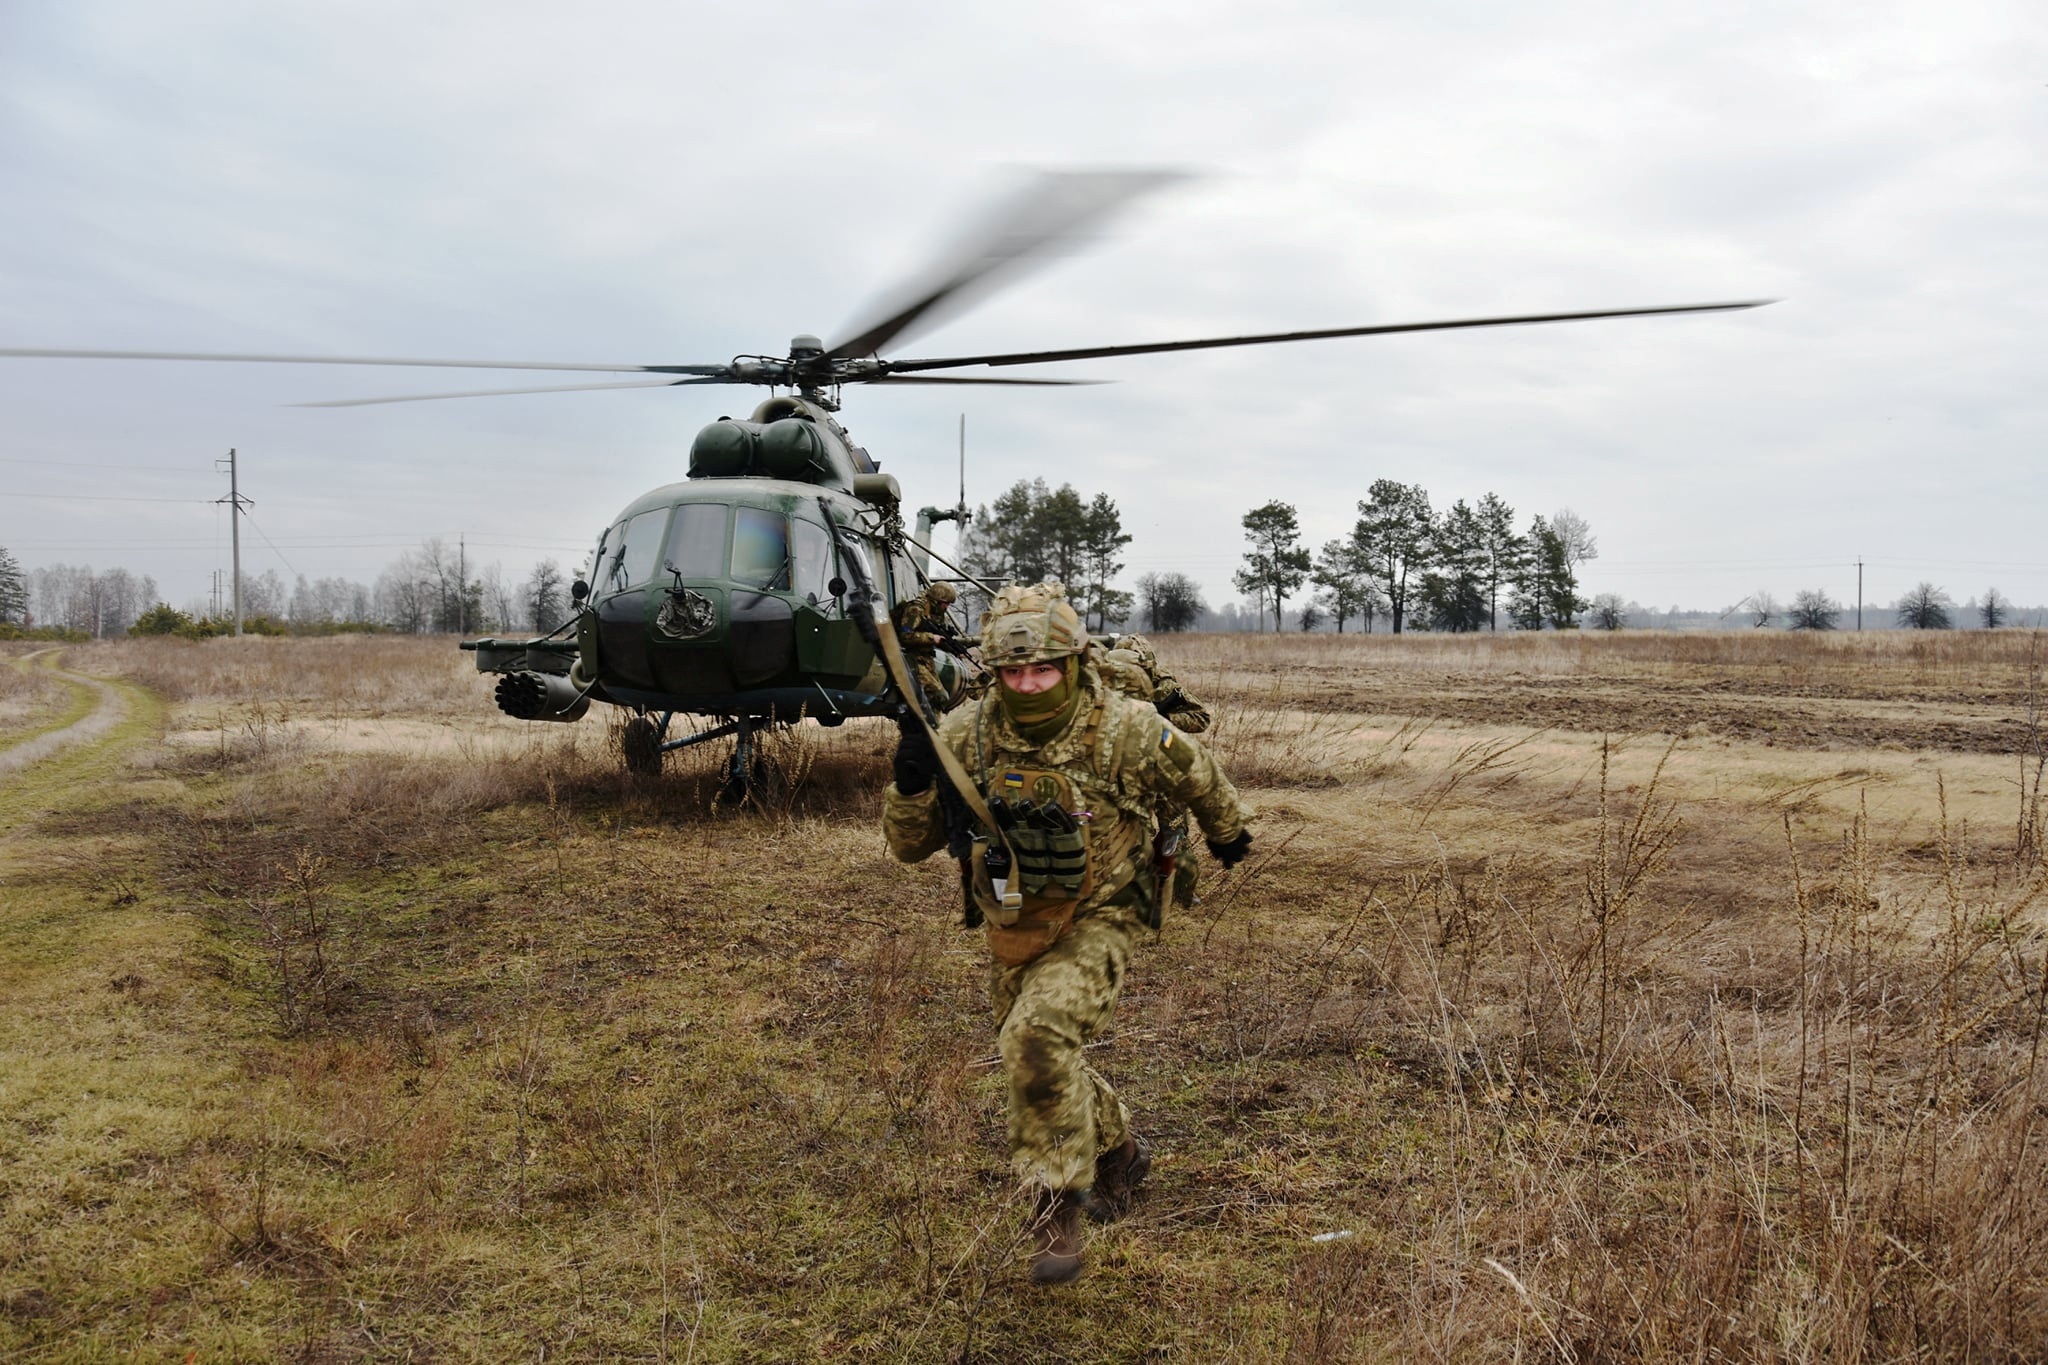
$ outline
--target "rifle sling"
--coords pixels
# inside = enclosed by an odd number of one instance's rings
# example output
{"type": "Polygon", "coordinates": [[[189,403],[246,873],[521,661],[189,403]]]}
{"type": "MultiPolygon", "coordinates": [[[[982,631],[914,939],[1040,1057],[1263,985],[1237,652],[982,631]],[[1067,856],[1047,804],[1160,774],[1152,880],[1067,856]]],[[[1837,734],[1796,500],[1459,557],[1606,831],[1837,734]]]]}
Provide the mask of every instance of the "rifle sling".
{"type": "MultiPolygon", "coordinates": [[[[869,607],[875,621],[877,642],[891,680],[924,731],[946,777],[970,812],[1009,855],[1013,882],[1020,865],[1015,851],[961,761],[941,739],[926,712],[922,690],[915,684],[893,625],[882,606],[870,596],[869,607]]],[[[1005,911],[1014,911],[1021,907],[1021,894],[1012,886],[1002,897],[1005,911]]]]}

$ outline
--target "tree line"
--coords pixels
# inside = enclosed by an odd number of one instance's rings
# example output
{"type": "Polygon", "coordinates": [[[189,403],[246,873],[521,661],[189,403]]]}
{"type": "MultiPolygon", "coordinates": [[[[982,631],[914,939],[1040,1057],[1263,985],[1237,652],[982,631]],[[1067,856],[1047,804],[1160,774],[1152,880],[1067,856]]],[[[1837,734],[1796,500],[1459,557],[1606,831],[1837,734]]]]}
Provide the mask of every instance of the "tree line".
{"type": "MultiPolygon", "coordinates": [[[[1987,588],[1981,599],[1974,599],[1964,608],[1959,608],[1950,593],[1929,581],[1922,581],[1888,607],[1898,628],[1942,631],[1954,628],[1963,614],[1985,629],[2000,629],[2014,619],[2014,604],[1995,586],[1987,588]]],[[[1821,589],[1804,589],[1795,594],[1789,603],[1782,606],[1768,590],[1759,590],[1730,609],[1730,614],[1739,613],[1754,628],[1767,628],[1780,624],[1791,630],[1835,630],[1843,623],[1847,608],[1821,589]]],[[[1888,609],[1872,604],[1879,611],[1888,609]]]]}
{"type": "Polygon", "coordinates": [[[997,582],[1056,580],[1067,586],[1070,599],[1095,630],[1124,622],[1132,613],[1134,595],[1115,586],[1124,566],[1121,554],[1133,537],[1122,529],[1120,512],[1113,500],[1101,492],[1086,500],[1069,483],[1052,490],[1043,479],[1018,482],[991,503],[978,508],[961,531],[961,567],[977,577],[997,582]]]}
{"type": "Polygon", "coordinates": [[[1252,509],[1242,520],[1249,547],[1232,581],[1264,610],[1269,605],[1276,630],[1283,626],[1286,600],[1311,583],[1315,591],[1302,610],[1303,629],[1312,629],[1327,616],[1341,633],[1348,621],[1358,619],[1369,632],[1382,616],[1395,634],[1418,624],[1430,630],[1461,632],[1498,629],[1503,609],[1518,629],[1573,628],[1589,604],[1578,591],[1577,567],[1597,555],[1597,543],[1586,520],[1567,508],[1549,517],[1534,516],[1525,531],[1516,531],[1514,510],[1495,493],[1486,493],[1475,506],[1460,499],[1438,514],[1422,485],[1374,480],[1348,536],[1328,541],[1314,555],[1302,543],[1295,507],[1277,500],[1252,509]]]}
{"type": "MultiPolygon", "coordinates": [[[[453,633],[554,628],[568,615],[568,574],[554,559],[544,559],[521,581],[508,580],[499,565],[472,566],[462,551],[434,538],[403,553],[369,585],[342,577],[309,578],[299,574],[289,586],[275,569],[242,578],[242,616],[259,630],[383,629],[404,633],[453,633]]],[[[102,570],[62,563],[26,571],[5,547],[0,547],[0,627],[106,639],[134,632],[205,635],[233,628],[232,587],[225,587],[212,598],[175,608],[161,600],[155,580],[120,567],[102,570]]]]}

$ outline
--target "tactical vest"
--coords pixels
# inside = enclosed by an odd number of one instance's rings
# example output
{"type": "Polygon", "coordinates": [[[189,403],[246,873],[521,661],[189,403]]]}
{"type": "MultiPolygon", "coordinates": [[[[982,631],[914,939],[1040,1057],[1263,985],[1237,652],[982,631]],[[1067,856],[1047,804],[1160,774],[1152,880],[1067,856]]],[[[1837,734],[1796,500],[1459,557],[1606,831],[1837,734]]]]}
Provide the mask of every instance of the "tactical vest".
{"type": "Polygon", "coordinates": [[[993,716],[999,704],[984,700],[972,727],[967,764],[987,801],[1044,812],[1048,802],[1071,817],[1071,831],[1063,820],[1025,819],[1004,828],[1017,862],[1009,873],[1024,901],[1015,917],[1002,909],[982,857],[975,857],[974,894],[983,914],[993,956],[1006,965],[1019,965],[1038,956],[1058,940],[1082,905],[1100,904],[1125,888],[1138,873],[1139,851],[1149,832],[1148,807],[1129,789],[1121,766],[1131,720],[1112,703],[1113,693],[1099,683],[1090,712],[1077,722],[1080,738],[1067,762],[1050,764],[1037,754],[1012,758],[995,750],[993,716]]]}

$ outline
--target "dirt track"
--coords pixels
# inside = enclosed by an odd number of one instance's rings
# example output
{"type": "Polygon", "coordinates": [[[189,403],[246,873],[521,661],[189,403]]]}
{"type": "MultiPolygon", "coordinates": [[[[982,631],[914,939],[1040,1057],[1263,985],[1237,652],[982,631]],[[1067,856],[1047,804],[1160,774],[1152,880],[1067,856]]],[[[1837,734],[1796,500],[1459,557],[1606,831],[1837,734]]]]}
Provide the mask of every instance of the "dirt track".
{"type": "MultiPolygon", "coordinates": [[[[43,670],[74,688],[92,692],[96,699],[92,710],[82,718],[60,729],[47,732],[0,750],[0,778],[5,778],[64,749],[101,738],[119,725],[128,713],[127,699],[117,688],[99,680],[44,664],[43,670]]],[[[20,661],[22,665],[56,654],[56,650],[44,650],[26,656],[20,661]]]]}

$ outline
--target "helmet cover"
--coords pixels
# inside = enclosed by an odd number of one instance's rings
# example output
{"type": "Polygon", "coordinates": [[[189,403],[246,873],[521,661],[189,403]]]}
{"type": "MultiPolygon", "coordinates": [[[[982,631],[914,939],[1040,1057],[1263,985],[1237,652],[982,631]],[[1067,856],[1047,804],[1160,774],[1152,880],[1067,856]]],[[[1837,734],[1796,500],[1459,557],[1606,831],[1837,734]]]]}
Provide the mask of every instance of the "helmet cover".
{"type": "Polygon", "coordinates": [[[1011,584],[999,590],[981,621],[981,648],[984,662],[993,668],[1052,661],[1084,653],[1089,641],[1079,616],[1067,601],[1064,586],[1054,580],[1027,586],[1011,584]]]}

